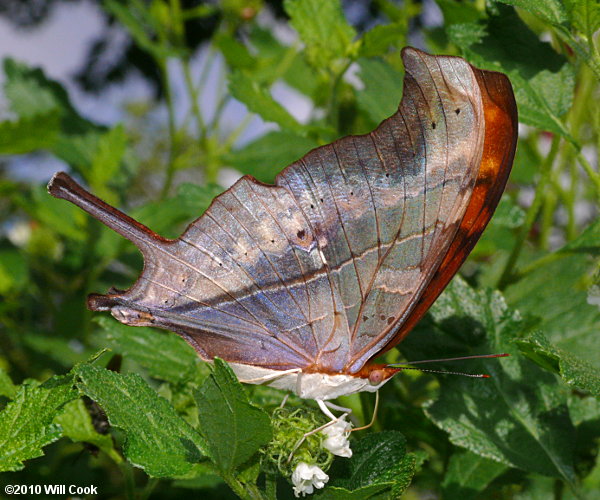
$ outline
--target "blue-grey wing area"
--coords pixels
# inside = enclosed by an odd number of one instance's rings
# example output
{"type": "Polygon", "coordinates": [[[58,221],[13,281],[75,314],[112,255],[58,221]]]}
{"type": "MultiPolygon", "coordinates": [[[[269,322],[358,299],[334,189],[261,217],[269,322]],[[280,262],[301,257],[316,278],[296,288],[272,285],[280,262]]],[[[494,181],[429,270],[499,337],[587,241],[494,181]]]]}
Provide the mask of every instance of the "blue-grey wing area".
{"type": "Polygon", "coordinates": [[[178,240],[166,240],[94,197],[58,178],[50,191],[77,204],[136,244],[144,256],[145,267],[138,281],[128,291],[90,296],[89,307],[108,311],[125,324],[156,326],[181,333],[205,360],[218,356],[228,361],[282,370],[296,368],[332,373],[345,372],[354,373],[383,348],[409,314],[446,253],[466,209],[478,171],[483,146],[484,124],[480,91],[471,66],[460,58],[430,56],[410,48],[403,52],[406,70],[403,98],[398,112],[368,135],[347,137],[312,151],[280,173],[274,186],[266,186],[247,176],[215,199],[204,215],[190,225],[178,240]]]}
{"type": "MultiPolygon", "coordinates": [[[[246,177],[215,199],[204,215],[189,226],[179,239],[163,244],[140,246],[146,265],[139,279],[131,289],[123,293],[103,296],[112,300],[111,310],[117,319],[129,324],[148,324],[173,330],[183,335],[206,360],[218,356],[230,362],[246,363],[276,369],[304,368],[313,364],[324,345],[323,332],[339,332],[342,325],[347,325],[346,319],[331,312],[338,310],[343,315],[343,304],[337,291],[320,271],[323,266],[322,257],[306,219],[287,189],[264,185],[246,177]]],[[[343,338],[349,339],[346,331],[343,338]]]]}

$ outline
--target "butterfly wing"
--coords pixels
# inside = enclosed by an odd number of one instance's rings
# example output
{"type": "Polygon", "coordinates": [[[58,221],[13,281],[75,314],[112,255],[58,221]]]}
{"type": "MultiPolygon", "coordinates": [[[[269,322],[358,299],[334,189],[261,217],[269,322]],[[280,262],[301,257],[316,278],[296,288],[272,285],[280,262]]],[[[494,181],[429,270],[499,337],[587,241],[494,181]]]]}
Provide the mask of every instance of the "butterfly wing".
{"type": "MultiPolygon", "coordinates": [[[[493,174],[498,170],[494,159],[483,157],[486,130],[496,127],[485,107],[491,104],[485,85],[502,81],[511,99],[510,83],[503,75],[476,70],[460,58],[430,56],[414,49],[405,49],[403,56],[406,69],[403,98],[398,112],[369,135],[345,138],[311,152],[280,175],[277,182],[291,191],[310,221],[328,264],[328,271],[342,298],[349,327],[350,349],[344,353],[332,342],[319,358],[320,368],[354,373],[384,348],[400,341],[399,329],[423,315],[436,296],[430,290],[431,285],[443,288],[459,267],[489,219],[504,187],[514,152],[514,141],[498,134],[489,137],[488,144],[491,149],[494,137],[503,141],[493,145],[506,158],[502,181],[496,182],[493,174]],[[470,246],[459,245],[462,231],[468,231],[470,246]],[[474,215],[480,204],[484,204],[487,218],[474,215]],[[497,197],[491,201],[490,190],[497,197]],[[475,216],[476,223],[466,222],[475,216]]],[[[508,135],[513,138],[514,126],[508,135]]]]}
{"type": "Polygon", "coordinates": [[[139,279],[128,291],[89,296],[88,306],[94,310],[108,310],[125,324],[157,326],[178,332],[207,360],[218,356],[228,361],[281,370],[295,368],[332,373],[357,371],[377,352],[394,342],[401,328],[432,295],[427,290],[432,280],[439,286],[459,265],[443,263],[459,250],[451,250],[476,190],[484,146],[486,119],[479,73],[461,58],[430,56],[412,48],[403,52],[406,69],[404,94],[398,113],[382,123],[372,134],[351,136],[314,150],[279,174],[275,186],[266,186],[246,176],[215,200],[203,216],[192,223],[178,240],[166,240],[81,189],[63,173],[55,177],[49,187],[53,195],[71,200],[135,243],[144,255],[145,267],[139,279]]]}
{"type": "Polygon", "coordinates": [[[515,153],[518,135],[517,109],[511,85],[507,77],[499,73],[474,69],[481,90],[485,122],[485,136],[483,153],[478,175],[471,199],[460,225],[458,232],[440,266],[436,271],[432,279],[405,322],[398,326],[395,333],[385,347],[386,351],[397,344],[405,337],[421,318],[443,290],[472,250],[492,216],[503,192],[509,176],[515,153]]]}

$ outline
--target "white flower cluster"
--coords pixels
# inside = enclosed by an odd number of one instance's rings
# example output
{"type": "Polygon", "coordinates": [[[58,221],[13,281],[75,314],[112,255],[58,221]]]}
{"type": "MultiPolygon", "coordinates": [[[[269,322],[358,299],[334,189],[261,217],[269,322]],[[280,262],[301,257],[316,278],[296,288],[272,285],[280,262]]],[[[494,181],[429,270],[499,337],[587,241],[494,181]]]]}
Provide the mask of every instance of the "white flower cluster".
{"type": "Polygon", "coordinates": [[[304,496],[307,494],[312,494],[315,488],[319,489],[324,487],[325,483],[329,480],[329,476],[316,465],[309,465],[301,461],[297,466],[292,475],[292,481],[294,485],[293,489],[295,497],[304,496]]]}
{"type": "Polygon", "coordinates": [[[352,423],[345,420],[345,418],[340,418],[333,424],[320,431],[328,437],[323,441],[322,446],[333,454],[337,456],[348,458],[352,457],[352,452],[350,448],[348,439],[352,427],[352,423]]]}
{"type": "MultiPolygon", "coordinates": [[[[293,490],[296,497],[303,496],[313,493],[315,488],[318,489],[323,488],[325,484],[329,479],[328,475],[316,465],[310,465],[300,461],[292,475],[293,490]]],[[[321,445],[326,449],[335,455],[348,458],[352,457],[352,452],[350,448],[348,439],[352,425],[343,418],[339,418],[331,425],[320,431],[327,436],[321,445]]]]}

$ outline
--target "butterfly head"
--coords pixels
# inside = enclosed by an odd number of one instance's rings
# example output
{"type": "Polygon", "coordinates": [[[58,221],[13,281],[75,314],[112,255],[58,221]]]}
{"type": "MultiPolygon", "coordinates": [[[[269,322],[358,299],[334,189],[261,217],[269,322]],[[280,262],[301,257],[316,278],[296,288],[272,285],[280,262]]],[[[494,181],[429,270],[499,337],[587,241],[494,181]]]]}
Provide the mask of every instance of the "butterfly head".
{"type": "Polygon", "coordinates": [[[367,380],[370,386],[379,388],[393,376],[401,370],[401,369],[380,364],[367,364],[355,375],[358,377],[367,380]]]}

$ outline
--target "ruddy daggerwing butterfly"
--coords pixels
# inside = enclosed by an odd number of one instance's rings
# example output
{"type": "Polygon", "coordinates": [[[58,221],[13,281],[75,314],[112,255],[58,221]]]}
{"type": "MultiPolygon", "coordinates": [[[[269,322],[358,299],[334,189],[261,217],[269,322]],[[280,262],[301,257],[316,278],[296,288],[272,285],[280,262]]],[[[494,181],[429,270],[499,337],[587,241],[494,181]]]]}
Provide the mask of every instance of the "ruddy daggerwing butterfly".
{"type": "Polygon", "coordinates": [[[503,74],[476,69],[459,57],[431,56],[411,47],[402,50],[405,67],[404,92],[398,111],[368,135],[346,137],[312,151],[280,172],[273,187],[246,176],[214,200],[204,215],[192,223],[179,239],[168,240],[85,191],[65,173],[58,173],[48,185],[51,195],[69,200],[135,244],[144,256],[145,266],[138,280],[129,290],[89,295],[88,308],[108,312],[127,325],[150,325],[174,331],[185,338],[205,361],[218,357],[228,361],[240,379],[296,391],[301,397],[323,400],[363,390],[375,391],[399,369],[373,364],[372,359],[399,343],[436,299],[469,254],[492,215],[504,189],[514,157],[517,134],[517,110],[510,82],[503,74]]]}

